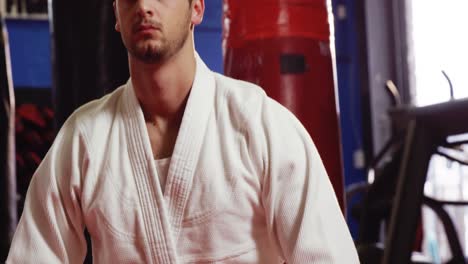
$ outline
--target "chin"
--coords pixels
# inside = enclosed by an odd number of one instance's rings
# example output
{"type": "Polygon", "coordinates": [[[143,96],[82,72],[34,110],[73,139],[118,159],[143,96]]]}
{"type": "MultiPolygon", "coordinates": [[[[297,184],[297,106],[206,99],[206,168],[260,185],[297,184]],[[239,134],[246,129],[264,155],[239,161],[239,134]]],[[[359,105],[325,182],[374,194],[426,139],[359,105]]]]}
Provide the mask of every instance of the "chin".
{"type": "Polygon", "coordinates": [[[141,47],[139,48],[133,49],[130,53],[135,57],[140,60],[147,63],[153,63],[161,61],[164,56],[164,51],[155,47],[141,47]]]}
{"type": "Polygon", "coordinates": [[[138,53],[142,54],[151,53],[159,53],[163,48],[161,44],[159,43],[153,43],[155,42],[150,43],[146,42],[147,43],[139,43],[135,46],[134,50],[138,53]]]}

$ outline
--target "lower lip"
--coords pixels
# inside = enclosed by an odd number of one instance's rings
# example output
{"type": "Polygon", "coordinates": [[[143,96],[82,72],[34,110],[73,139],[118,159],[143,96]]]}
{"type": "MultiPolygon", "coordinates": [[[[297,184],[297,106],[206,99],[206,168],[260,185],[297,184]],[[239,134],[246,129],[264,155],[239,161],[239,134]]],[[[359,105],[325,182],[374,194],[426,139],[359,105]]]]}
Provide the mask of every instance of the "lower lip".
{"type": "Polygon", "coordinates": [[[146,34],[151,33],[157,30],[153,28],[143,28],[145,29],[141,29],[137,31],[137,33],[141,33],[146,34]]]}
{"type": "Polygon", "coordinates": [[[151,28],[147,28],[149,29],[142,29],[137,31],[136,34],[136,35],[141,37],[150,35],[154,35],[154,33],[158,30],[151,28]]]}

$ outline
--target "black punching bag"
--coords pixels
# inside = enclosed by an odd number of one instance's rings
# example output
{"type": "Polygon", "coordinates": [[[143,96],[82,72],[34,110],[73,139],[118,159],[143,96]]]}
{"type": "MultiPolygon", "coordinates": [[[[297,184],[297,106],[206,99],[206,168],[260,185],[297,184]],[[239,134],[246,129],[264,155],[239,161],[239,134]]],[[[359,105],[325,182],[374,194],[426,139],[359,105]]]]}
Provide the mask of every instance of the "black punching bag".
{"type": "MultiPolygon", "coordinates": [[[[114,31],[115,20],[113,10],[113,0],[85,0],[75,1],[52,0],[51,21],[53,80],[53,92],[55,111],[55,125],[58,130],[72,112],[78,107],[111,91],[125,83],[129,76],[127,54],[118,33],[114,31]]],[[[92,255],[89,235],[87,235],[88,247],[88,254],[84,263],[92,263],[92,255]]]]}
{"type": "Polygon", "coordinates": [[[0,258],[2,264],[6,259],[11,241],[17,222],[16,180],[15,147],[15,132],[14,128],[15,114],[15,104],[11,72],[9,50],[8,39],[4,21],[0,12],[0,196],[0,258]]]}
{"type": "Polygon", "coordinates": [[[129,76],[126,51],[118,34],[114,29],[115,20],[113,10],[113,0],[87,0],[73,1],[51,0],[52,4],[51,27],[52,40],[53,86],[53,91],[57,128],[59,128],[67,118],[76,108],[113,90],[120,85],[125,83],[129,76]]]}

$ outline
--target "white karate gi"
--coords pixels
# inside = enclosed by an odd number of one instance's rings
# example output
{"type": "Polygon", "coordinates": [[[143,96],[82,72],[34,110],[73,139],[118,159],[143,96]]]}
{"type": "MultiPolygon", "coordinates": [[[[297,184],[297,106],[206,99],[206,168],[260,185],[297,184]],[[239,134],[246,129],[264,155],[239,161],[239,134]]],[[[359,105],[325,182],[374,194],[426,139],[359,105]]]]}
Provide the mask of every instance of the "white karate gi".
{"type": "Polygon", "coordinates": [[[7,263],[82,263],[86,252],[86,243],[83,233],[85,226],[91,234],[94,263],[281,263],[282,259],[289,263],[329,263],[350,264],[359,262],[353,243],[319,155],[307,132],[292,114],[279,104],[266,96],[263,90],[252,84],[228,78],[210,71],[197,56],[197,69],[170,164],[163,193],[160,185],[146,128],[143,114],[130,81],[109,95],[87,104],[76,111],[63,126],[50,150],[35,174],[29,188],[24,211],[14,237],[7,263]]]}

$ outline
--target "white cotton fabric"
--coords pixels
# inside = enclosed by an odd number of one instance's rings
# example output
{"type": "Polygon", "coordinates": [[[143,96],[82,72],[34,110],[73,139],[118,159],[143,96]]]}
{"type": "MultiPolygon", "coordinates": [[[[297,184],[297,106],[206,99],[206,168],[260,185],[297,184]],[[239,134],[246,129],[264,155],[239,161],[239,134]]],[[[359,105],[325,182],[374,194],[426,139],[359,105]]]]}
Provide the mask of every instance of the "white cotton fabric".
{"type": "Polygon", "coordinates": [[[169,169],[170,162],[170,158],[165,158],[163,159],[159,159],[155,160],[155,166],[159,179],[160,187],[163,193],[169,169]]]}
{"type": "Polygon", "coordinates": [[[130,81],[112,93],[80,108],[64,124],[53,145],[35,174],[30,185],[23,214],[13,240],[7,263],[82,263],[86,254],[86,242],[82,231],[87,228],[91,236],[94,263],[280,263],[284,260],[288,263],[359,263],[356,251],[319,155],[308,133],[293,115],[278,103],[267,97],[263,90],[253,84],[228,78],[210,71],[197,56],[197,70],[171,160],[165,185],[162,190],[155,165],[142,111],[130,81]]]}

